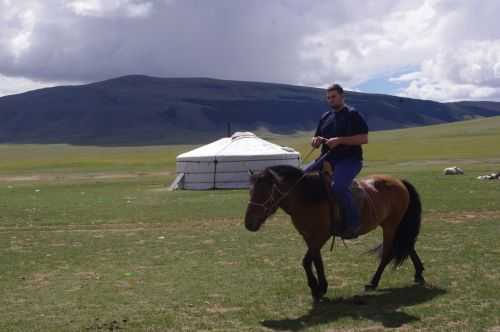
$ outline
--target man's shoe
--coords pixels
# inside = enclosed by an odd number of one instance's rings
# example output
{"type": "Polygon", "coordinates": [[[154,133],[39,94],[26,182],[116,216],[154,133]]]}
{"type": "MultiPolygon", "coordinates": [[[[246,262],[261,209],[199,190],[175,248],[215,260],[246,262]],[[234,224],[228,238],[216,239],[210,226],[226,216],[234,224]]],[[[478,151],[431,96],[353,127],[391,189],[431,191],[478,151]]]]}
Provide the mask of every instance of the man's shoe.
{"type": "Polygon", "coordinates": [[[344,239],[356,239],[358,236],[360,227],[351,227],[347,229],[346,230],[346,231],[342,233],[341,238],[344,239]]]}

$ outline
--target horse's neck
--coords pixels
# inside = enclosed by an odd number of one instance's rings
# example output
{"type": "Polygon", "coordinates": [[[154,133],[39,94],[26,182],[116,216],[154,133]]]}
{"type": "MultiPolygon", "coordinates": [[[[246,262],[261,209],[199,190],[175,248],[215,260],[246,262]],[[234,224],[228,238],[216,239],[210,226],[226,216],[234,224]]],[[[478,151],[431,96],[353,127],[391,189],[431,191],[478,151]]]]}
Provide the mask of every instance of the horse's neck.
{"type": "Polygon", "coordinates": [[[289,215],[291,215],[293,212],[293,201],[291,194],[287,194],[287,196],[281,200],[278,206],[289,215]]]}
{"type": "Polygon", "coordinates": [[[284,195],[279,204],[279,207],[283,210],[289,215],[292,215],[294,212],[294,208],[296,208],[298,203],[298,197],[299,199],[298,190],[297,192],[298,187],[296,184],[297,180],[292,180],[287,182],[287,184],[286,189],[282,191],[283,195],[284,195]]]}
{"type": "Polygon", "coordinates": [[[309,248],[315,248],[320,249],[329,238],[331,233],[330,222],[330,210],[328,197],[326,197],[317,201],[308,201],[308,199],[304,197],[304,193],[297,190],[290,198],[287,202],[288,206],[287,210],[283,209],[291,217],[294,227],[301,235],[309,248]]]}

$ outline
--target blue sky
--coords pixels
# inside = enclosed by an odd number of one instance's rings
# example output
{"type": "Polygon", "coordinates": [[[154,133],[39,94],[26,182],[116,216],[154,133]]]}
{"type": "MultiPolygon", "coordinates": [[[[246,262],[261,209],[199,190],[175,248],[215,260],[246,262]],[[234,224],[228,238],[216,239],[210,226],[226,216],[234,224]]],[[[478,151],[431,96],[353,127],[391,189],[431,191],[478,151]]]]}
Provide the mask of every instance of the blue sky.
{"type": "Polygon", "coordinates": [[[396,95],[401,95],[404,91],[406,85],[402,82],[394,80],[404,75],[414,73],[418,71],[417,65],[412,67],[404,67],[400,68],[397,72],[391,73],[380,73],[373,78],[369,78],[365,80],[359,84],[352,86],[353,90],[364,92],[373,93],[378,93],[396,95]]]}
{"type": "Polygon", "coordinates": [[[163,77],[207,77],[236,80],[270,82],[319,87],[337,82],[352,90],[389,94],[442,101],[459,100],[500,100],[500,25],[497,15],[500,11],[500,0],[481,0],[481,5],[471,0],[425,0],[418,2],[407,0],[383,0],[362,2],[331,0],[211,0],[0,0],[0,96],[18,93],[38,88],[66,84],[82,84],[130,74],[140,74],[163,77]]]}
{"type": "Polygon", "coordinates": [[[382,76],[381,77],[370,79],[359,84],[353,87],[354,90],[363,92],[378,93],[396,95],[400,92],[400,84],[394,83],[387,80],[391,77],[382,76]]]}

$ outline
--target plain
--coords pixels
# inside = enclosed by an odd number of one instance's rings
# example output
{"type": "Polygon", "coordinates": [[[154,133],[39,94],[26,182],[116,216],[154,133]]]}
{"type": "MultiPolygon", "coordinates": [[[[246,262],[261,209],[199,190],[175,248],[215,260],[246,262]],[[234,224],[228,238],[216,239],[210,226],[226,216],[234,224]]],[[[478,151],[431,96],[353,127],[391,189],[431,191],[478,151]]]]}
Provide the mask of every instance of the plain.
{"type": "MultiPolygon", "coordinates": [[[[365,293],[362,288],[376,268],[376,259],[365,252],[380,242],[381,234],[375,233],[347,243],[346,248],[338,241],[332,253],[324,249],[326,271],[330,286],[326,301],[317,306],[312,305],[301,264],[305,247],[286,215],[279,211],[258,233],[250,233],[243,227],[243,217],[248,199],[247,190],[197,191],[167,191],[166,187],[175,176],[175,156],[193,146],[108,147],[79,147],[63,145],[0,145],[0,331],[202,331],[260,331],[279,330],[302,331],[375,331],[393,327],[403,330],[500,331],[500,274],[498,237],[500,233],[500,181],[480,181],[476,176],[500,171],[500,117],[444,125],[373,133],[365,150],[365,166],[363,174],[386,173],[406,178],[415,184],[423,199],[424,219],[417,247],[424,262],[428,286],[413,286],[411,265],[407,262],[398,270],[385,272],[378,291],[365,293]],[[466,171],[462,176],[442,176],[442,168],[457,165],[466,171]]],[[[276,143],[294,147],[306,155],[309,151],[309,133],[292,136],[277,136],[262,131],[262,136],[276,143]]]]}

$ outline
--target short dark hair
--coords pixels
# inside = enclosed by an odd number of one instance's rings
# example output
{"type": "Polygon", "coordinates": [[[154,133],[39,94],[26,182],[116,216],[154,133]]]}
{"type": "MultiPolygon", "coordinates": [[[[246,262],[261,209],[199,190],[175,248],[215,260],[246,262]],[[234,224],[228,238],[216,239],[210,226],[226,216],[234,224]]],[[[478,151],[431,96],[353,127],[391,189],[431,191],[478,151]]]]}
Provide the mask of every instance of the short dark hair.
{"type": "Polygon", "coordinates": [[[340,95],[344,95],[344,89],[338,84],[334,84],[332,85],[327,88],[327,92],[333,91],[337,91],[340,95]]]}

